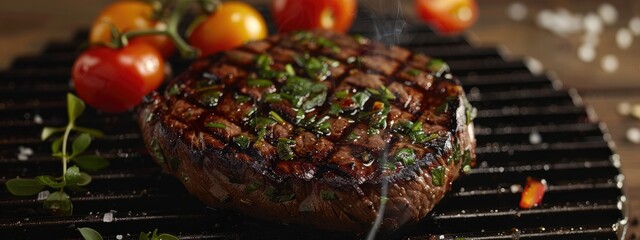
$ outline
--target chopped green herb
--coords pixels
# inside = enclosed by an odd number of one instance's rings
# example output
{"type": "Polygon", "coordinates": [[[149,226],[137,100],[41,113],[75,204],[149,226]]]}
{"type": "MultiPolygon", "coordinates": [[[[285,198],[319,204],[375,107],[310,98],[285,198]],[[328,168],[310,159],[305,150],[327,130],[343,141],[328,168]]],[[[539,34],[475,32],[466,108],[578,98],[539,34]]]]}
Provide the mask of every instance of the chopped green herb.
{"type": "Polygon", "coordinates": [[[234,136],[233,140],[236,145],[242,149],[246,149],[249,148],[250,144],[250,141],[248,137],[244,135],[240,135],[235,137],[234,136]]]}
{"type": "Polygon", "coordinates": [[[279,123],[285,123],[285,120],[277,113],[273,111],[270,111],[269,113],[270,117],[277,121],[279,123]]]}
{"type": "Polygon", "coordinates": [[[385,162],[381,167],[383,168],[381,169],[393,171],[397,169],[397,167],[395,163],[389,162],[385,162]]]}
{"type": "Polygon", "coordinates": [[[363,109],[367,101],[368,101],[371,96],[368,92],[357,92],[352,96],[352,100],[356,103],[358,108],[363,109]]]}
{"type": "Polygon", "coordinates": [[[435,77],[440,77],[444,72],[449,71],[449,66],[441,59],[440,59],[432,58],[427,65],[427,67],[435,77]]]}
{"type": "Polygon", "coordinates": [[[292,149],[292,146],[295,146],[295,141],[290,139],[284,138],[280,138],[279,140],[278,138],[277,149],[277,153],[280,159],[285,160],[285,161],[292,160],[295,155],[292,149]]]}
{"type": "Polygon", "coordinates": [[[305,118],[306,117],[305,112],[303,109],[298,109],[296,113],[296,119],[295,123],[298,124],[302,122],[305,118]]]}
{"type": "Polygon", "coordinates": [[[334,95],[337,99],[341,99],[347,97],[349,93],[348,90],[341,90],[343,91],[338,91],[334,93],[334,95]]]}
{"type": "Polygon", "coordinates": [[[223,94],[221,91],[217,90],[208,90],[201,93],[198,98],[198,102],[208,107],[216,107],[219,102],[220,96],[221,98],[223,94]]]}
{"type": "Polygon", "coordinates": [[[306,110],[310,110],[316,107],[319,107],[323,105],[326,100],[327,94],[326,90],[310,97],[306,100],[302,106],[302,108],[306,110]]]}
{"type": "Polygon", "coordinates": [[[167,94],[168,96],[172,96],[177,95],[180,91],[179,86],[176,84],[173,85],[168,89],[167,94]]]}
{"type": "Polygon", "coordinates": [[[259,182],[251,182],[250,184],[246,185],[244,189],[244,193],[247,194],[251,193],[261,188],[262,186],[263,185],[259,182]]]}
{"type": "Polygon", "coordinates": [[[333,51],[337,53],[339,53],[341,50],[334,42],[324,37],[318,37],[316,40],[317,44],[320,46],[324,47],[329,48],[333,51]]]}
{"type": "Polygon", "coordinates": [[[410,69],[406,71],[405,72],[411,76],[416,77],[420,75],[423,72],[417,69],[410,69]]]}
{"type": "Polygon", "coordinates": [[[263,129],[272,126],[276,124],[276,121],[270,118],[261,117],[257,117],[252,119],[251,125],[258,131],[261,129],[263,129]]]}
{"type": "Polygon", "coordinates": [[[235,94],[234,99],[235,97],[235,100],[239,103],[245,103],[251,100],[252,99],[248,96],[239,94],[235,94]]]}
{"type": "Polygon", "coordinates": [[[464,151],[463,158],[463,166],[465,166],[470,165],[472,160],[471,153],[470,149],[468,149],[464,151]]]}
{"type": "Polygon", "coordinates": [[[408,166],[414,164],[416,160],[416,155],[414,150],[410,148],[402,148],[397,151],[394,157],[395,161],[402,162],[404,166],[408,166]]]}
{"type": "Polygon", "coordinates": [[[330,126],[331,128],[331,124],[327,121],[325,121],[329,118],[327,116],[316,123],[315,128],[315,129],[318,133],[327,135],[327,134],[331,133],[330,126]]]}
{"type": "Polygon", "coordinates": [[[213,128],[226,129],[227,126],[225,124],[216,122],[209,122],[204,125],[209,128],[213,128]]]}
{"type": "Polygon", "coordinates": [[[295,198],[295,194],[293,193],[289,194],[285,194],[280,192],[276,189],[272,187],[270,187],[265,190],[265,194],[267,198],[271,201],[276,203],[280,203],[290,201],[294,199],[295,198]]]}
{"type": "Polygon", "coordinates": [[[257,56],[256,61],[256,66],[259,70],[264,71],[272,70],[271,69],[271,65],[273,61],[271,57],[269,55],[265,54],[261,54],[257,56]]]}
{"type": "Polygon", "coordinates": [[[444,185],[444,181],[445,173],[446,169],[442,166],[438,166],[431,170],[432,180],[432,182],[434,186],[442,186],[444,185]]]}
{"type": "Polygon", "coordinates": [[[295,76],[296,74],[295,70],[291,64],[286,64],[285,67],[286,73],[290,76],[295,76]]]}
{"type": "Polygon", "coordinates": [[[298,41],[305,40],[309,40],[313,38],[313,34],[311,32],[305,31],[301,31],[294,33],[292,37],[293,37],[293,40],[298,41]]]}
{"type": "Polygon", "coordinates": [[[269,87],[273,85],[273,82],[269,80],[265,79],[249,79],[251,80],[247,80],[247,85],[251,86],[252,87],[258,87],[260,88],[269,87]]]}
{"type": "Polygon", "coordinates": [[[469,125],[477,115],[477,111],[469,102],[465,97],[464,102],[465,110],[466,124],[469,125]]]}
{"type": "Polygon", "coordinates": [[[453,145],[453,149],[452,153],[447,162],[448,163],[454,162],[452,163],[457,164],[460,162],[462,153],[461,152],[459,144],[455,143],[453,145]]]}
{"type": "Polygon", "coordinates": [[[337,198],[337,197],[335,193],[336,192],[321,190],[320,195],[321,193],[321,198],[324,200],[330,201],[331,200],[336,200],[337,198]]]}
{"type": "Polygon", "coordinates": [[[423,130],[422,122],[418,121],[414,123],[410,121],[402,121],[395,125],[392,129],[393,132],[409,137],[412,141],[414,143],[422,144],[436,139],[440,137],[439,133],[434,133],[427,135],[423,130]]]}
{"type": "Polygon", "coordinates": [[[384,86],[381,86],[380,89],[376,89],[368,88],[366,90],[373,95],[373,96],[383,100],[395,100],[396,98],[394,94],[389,89],[384,86]]]}
{"type": "Polygon", "coordinates": [[[330,105],[329,112],[328,110],[329,115],[336,116],[338,116],[340,113],[342,109],[341,108],[339,105],[333,103],[330,105]]]}
{"type": "Polygon", "coordinates": [[[368,39],[363,36],[359,34],[357,34],[353,36],[354,40],[359,44],[362,45],[367,43],[368,41],[368,39]]]}
{"type": "Polygon", "coordinates": [[[151,149],[154,156],[158,162],[163,163],[165,162],[164,156],[158,142],[154,139],[151,142],[151,149]]]}
{"type": "Polygon", "coordinates": [[[353,132],[352,132],[347,136],[347,140],[350,141],[355,141],[361,138],[362,137],[353,132]]]}

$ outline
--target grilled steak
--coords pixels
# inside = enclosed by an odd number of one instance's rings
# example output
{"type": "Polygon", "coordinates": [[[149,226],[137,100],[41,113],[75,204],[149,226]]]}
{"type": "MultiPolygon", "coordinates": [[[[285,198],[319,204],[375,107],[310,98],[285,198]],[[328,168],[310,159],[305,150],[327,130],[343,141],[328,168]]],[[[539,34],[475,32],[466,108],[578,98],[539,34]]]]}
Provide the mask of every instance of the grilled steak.
{"type": "Polygon", "coordinates": [[[395,230],[402,225],[419,221],[439,202],[460,172],[467,171],[475,160],[472,111],[457,80],[453,79],[442,61],[395,46],[389,47],[365,38],[324,31],[314,31],[278,35],[196,61],[189,70],[170,83],[163,94],[155,93],[146,99],[140,111],[139,120],[146,145],[154,159],[167,171],[182,181],[189,191],[210,206],[235,210],[254,217],[288,223],[305,224],[324,229],[355,232],[363,232],[370,228],[379,214],[383,214],[382,229],[395,230]],[[388,194],[381,189],[388,182],[388,194]],[[379,211],[381,204],[385,204],[386,212],[379,211]]]}

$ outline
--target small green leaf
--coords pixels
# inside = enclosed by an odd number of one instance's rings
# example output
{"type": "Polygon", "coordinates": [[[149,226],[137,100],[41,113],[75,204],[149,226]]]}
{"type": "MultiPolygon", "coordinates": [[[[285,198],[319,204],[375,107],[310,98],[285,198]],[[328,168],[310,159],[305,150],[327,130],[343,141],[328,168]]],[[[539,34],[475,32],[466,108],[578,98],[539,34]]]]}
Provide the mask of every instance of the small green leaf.
{"type": "Polygon", "coordinates": [[[81,99],[70,93],[68,93],[67,96],[67,103],[69,122],[72,123],[80,116],[81,116],[85,108],[85,104],[81,99]]]}
{"type": "Polygon", "coordinates": [[[75,139],[72,145],[72,152],[71,156],[76,156],[80,154],[86,150],[90,144],[91,142],[91,138],[89,134],[87,133],[82,133],[75,139]]]}
{"type": "Polygon", "coordinates": [[[35,179],[39,182],[52,188],[58,189],[65,186],[66,184],[66,182],[62,181],[58,181],[53,177],[48,175],[44,175],[42,176],[37,176],[35,179]]]}
{"type": "Polygon", "coordinates": [[[293,151],[292,147],[295,146],[295,141],[290,139],[284,138],[280,138],[279,140],[278,138],[277,149],[277,154],[280,158],[281,159],[286,161],[291,160],[295,157],[295,153],[293,151]]]}
{"type": "Polygon", "coordinates": [[[394,157],[396,161],[401,162],[402,162],[404,166],[406,166],[414,164],[416,160],[416,155],[414,150],[410,148],[403,148],[399,150],[398,150],[395,155],[394,157]]]}
{"type": "Polygon", "coordinates": [[[209,122],[205,124],[205,127],[212,128],[226,129],[227,126],[225,124],[216,122],[209,122]]]}
{"type": "Polygon", "coordinates": [[[270,111],[269,114],[271,118],[272,118],[279,123],[285,123],[285,120],[277,113],[273,111],[270,111]]]}
{"type": "Polygon", "coordinates": [[[81,170],[76,166],[73,166],[68,168],[65,175],[65,179],[69,185],[81,186],[85,186],[91,182],[91,176],[85,173],[79,171],[81,170]]]}
{"type": "Polygon", "coordinates": [[[100,170],[109,166],[109,161],[99,156],[93,155],[81,155],[83,156],[78,156],[71,159],[74,162],[82,169],[90,172],[94,172],[100,170]]]}
{"type": "Polygon", "coordinates": [[[139,240],[149,240],[149,237],[150,233],[141,232],[139,236],[139,240]]]}
{"type": "Polygon", "coordinates": [[[41,133],[41,140],[43,140],[43,141],[47,139],[53,135],[60,132],[64,132],[66,128],[64,127],[55,128],[53,127],[44,127],[41,133]]]}
{"type": "Polygon", "coordinates": [[[51,194],[50,194],[48,198],[43,202],[43,207],[48,210],[55,215],[70,216],[73,210],[73,206],[68,195],[64,192],[57,191],[51,194]]]}
{"type": "Polygon", "coordinates": [[[90,228],[86,228],[86,227],[84,228],[78,228],[78,230],[81,234],[84,239],[85,240],[103,240],[103,238],[100,233],[99,233],[95,230],[90,228]]]}
{"type": "Polygon", "coordinates": [[[44,189],[45,185],[35,179],[28,179],[14,178],[16,179],[11,179],[6,182],[6,186],[8,191],[12,194],[16,196],[29,196],[37,194],[44,189]]]}
{"type": "Polygon", "coordinates": [[[52,142],[51,149],[53,154],[61,153],[61,146],[63,141],[63,137],[60,137],[52,142]]]}
{"type": "Polygon", "coordinates": [[[249,138],[247,136],[243,135],[240,135],[233,138],[234,143],[236,143],[241,149],[245,149],[249,148],[250,142],[249,138]]]}
{"type": "Polygon", "coordinates": [[[158,234],[157,239],[160,240],[179,240],[179,238],[175,236],[170,234],[163,233],[159,235],[158,234]]]}
{"type": "Polygon", "coordinates": [[[75,126],[71,129],[80,132],[89,134],[90,136],[99,138],[104,137],[104,133],[101,131],[96,129],[81,127],[75,127],[75,126]]]}

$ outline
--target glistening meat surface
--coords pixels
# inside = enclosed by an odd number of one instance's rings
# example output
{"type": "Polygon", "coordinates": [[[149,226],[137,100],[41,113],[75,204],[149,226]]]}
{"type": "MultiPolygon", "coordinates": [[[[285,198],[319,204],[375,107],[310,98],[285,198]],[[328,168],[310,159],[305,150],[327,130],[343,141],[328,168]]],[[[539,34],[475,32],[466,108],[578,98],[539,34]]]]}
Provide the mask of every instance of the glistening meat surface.
{"type": "Polygon", "coordinates": [[[316,31],[275,35],[263,41],[251,42],[239,48],[198,60],[184,73],[171,82],[164,93],[153,93],[141,107],[138,121],[143,133],[146,146],[157,163],[181,181],[190,192],[212,207],[232,209],[254,217],[281,222],[310,225],[327,230],[363,232],[371,227],[383,202],[386,206],[382,228],[389,231],[419,221],[440,201],[455,179],[475,162],[475,143],[471,120],[473,113],[457,80],[453,78],[442,61],[395,46],[387,46],[362,37],[324,31],[316,31]],[[384,181],[389,183],[388,196],[381,196],[381,186],[384,181]]]}

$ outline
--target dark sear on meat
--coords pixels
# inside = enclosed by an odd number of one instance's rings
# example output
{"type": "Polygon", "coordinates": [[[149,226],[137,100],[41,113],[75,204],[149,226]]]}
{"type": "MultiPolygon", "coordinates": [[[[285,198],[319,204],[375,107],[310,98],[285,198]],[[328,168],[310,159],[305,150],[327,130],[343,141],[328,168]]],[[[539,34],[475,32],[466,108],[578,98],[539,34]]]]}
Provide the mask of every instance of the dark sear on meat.
{"type": "Polygon", "coordinates": [[[388,231],[419,221],[439,202],[461,172],[468,171],[475,161],[475,143],[471,119],[474,113],[464,96],[460,83],[453,78],[441,61],[394,46],[388,47],[365,38],[324,31],[316,31],[275,35],[263,41],[249,43],[245,46],[196,61],[189,70],[170,83],[163,94],[155,93],[146,99],[140,111],[139,120],[146,145],[154,159],[167,171],[180,179],[190,192],[212,207],[232,209],[254,217],[287,223],[311,225],[323,229],[361,233],[367,231],[375,221],[381,203],[387,205],[381,228],[388,231]],[[381,196],[382,181],[389,181],[388,196],[381,196]]]}

